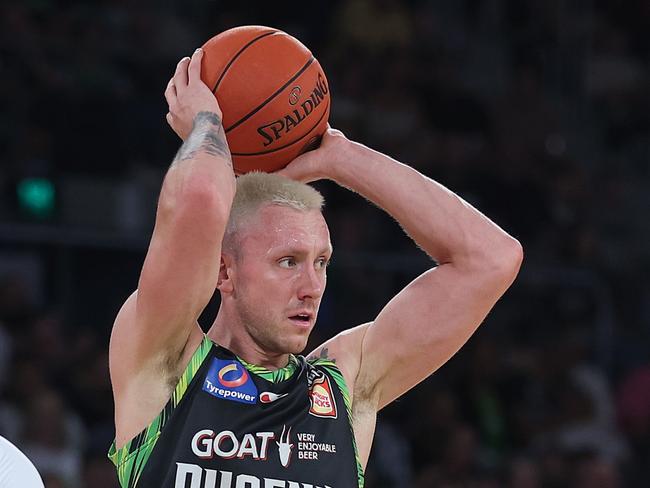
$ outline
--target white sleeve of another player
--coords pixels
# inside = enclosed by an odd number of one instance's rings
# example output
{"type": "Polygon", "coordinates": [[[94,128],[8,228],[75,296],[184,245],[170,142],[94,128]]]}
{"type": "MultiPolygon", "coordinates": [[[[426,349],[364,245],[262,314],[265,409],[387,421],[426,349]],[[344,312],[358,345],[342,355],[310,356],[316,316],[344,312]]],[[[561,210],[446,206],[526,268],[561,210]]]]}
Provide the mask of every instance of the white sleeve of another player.
{"type": "Polygon", "coordinates": [[[41,478],[33,464],[30,461],[20,450],[4,438],[0,436],[0,488],[44,488],[41,478]]]}

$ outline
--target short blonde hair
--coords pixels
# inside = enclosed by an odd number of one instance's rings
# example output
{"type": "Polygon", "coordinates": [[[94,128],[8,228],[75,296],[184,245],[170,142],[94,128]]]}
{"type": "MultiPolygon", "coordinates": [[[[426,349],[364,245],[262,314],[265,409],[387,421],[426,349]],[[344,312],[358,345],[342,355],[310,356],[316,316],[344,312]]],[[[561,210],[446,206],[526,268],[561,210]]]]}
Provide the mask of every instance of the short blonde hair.
{"type": "Polygon", "coordinates": [[[321,211],[324,204],[324,198],[317,190],[310,186],[279,175],[255,171],[247,173],[237,178],[236,183],[236,193],[231,208],[229,219],[223,239],[223,249],[229,251],[234,251],[236,247],[236,234],[242,227],[253,216],[265,205],[277,205],[289,207],[301,211],[316,210],[321,211]]]}

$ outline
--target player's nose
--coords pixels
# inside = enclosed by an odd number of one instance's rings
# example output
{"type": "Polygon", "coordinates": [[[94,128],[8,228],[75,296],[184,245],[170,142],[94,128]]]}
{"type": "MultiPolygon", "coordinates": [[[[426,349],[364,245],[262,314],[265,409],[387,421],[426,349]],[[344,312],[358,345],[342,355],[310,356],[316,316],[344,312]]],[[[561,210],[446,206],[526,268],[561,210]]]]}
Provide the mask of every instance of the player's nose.
{"type": "Polygon", "coordinates": [[[324,277],[312,268],[306,268],[302,274],[298,289],[298,299],[303,300],[309,298],[316,299],[320,298],[324,291],[324,277]]]}

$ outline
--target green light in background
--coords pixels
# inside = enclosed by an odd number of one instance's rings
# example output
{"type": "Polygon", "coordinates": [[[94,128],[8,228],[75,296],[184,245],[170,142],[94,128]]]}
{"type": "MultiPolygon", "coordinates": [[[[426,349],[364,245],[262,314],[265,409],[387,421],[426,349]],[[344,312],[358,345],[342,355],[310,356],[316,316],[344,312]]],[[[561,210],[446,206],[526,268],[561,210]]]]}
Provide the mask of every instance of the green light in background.
{"type": "Polygon", "coordinates": [[[18,200],[21,208],[29,214],[35,217],[42,218],[51,216],[54,210],[55,200],[55,189],[53,183],[49,180],[42,178],[28,178],[19,182],[17,189],[18,200]]]}

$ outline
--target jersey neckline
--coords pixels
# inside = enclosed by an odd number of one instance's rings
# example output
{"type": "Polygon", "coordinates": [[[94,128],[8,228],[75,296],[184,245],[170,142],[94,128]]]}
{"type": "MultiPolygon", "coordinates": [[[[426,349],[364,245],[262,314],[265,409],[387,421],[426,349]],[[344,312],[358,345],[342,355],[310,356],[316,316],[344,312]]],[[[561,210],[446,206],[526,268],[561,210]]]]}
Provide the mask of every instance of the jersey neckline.
{"type": "Polygon", "coordinates": [[[250,372],[263,379],[272,383],[278,383],[289,380],[299,368],[300,360],[293,354],[289,354],[289,359],[288,363],[285,367],[275,370],[270,370],[263,366],[253,364],[248,362],[231,351],[208,337],[209,340],[216,346],[234,357],[239,362],[250,372]]]}

